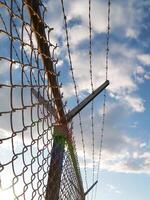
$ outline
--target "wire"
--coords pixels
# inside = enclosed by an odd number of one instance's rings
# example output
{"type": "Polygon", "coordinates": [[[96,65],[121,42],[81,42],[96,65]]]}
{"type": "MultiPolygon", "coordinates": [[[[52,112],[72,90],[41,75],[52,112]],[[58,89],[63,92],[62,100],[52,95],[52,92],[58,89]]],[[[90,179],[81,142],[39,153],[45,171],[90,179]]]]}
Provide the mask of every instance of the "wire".
{"type": "MultiPolygon", "coordinates": [[[[98,160],[97,175],[97,181],[99,178],[99,174],[101,162],[102,156],[103,141],[104,135],[105,122],[106,114],[106,90],[104,91],[103,102],[102,119],[102,123],[101,132],[99,150],[98,160]]],[[[109,49],[110,33],[110,14],[111,4],[111,0],[108,0],[108,5],[107,9],[108,7],[107,16],[107,29],[106,44],[106,48],[105,65],[105,78],[107,81],[108,77],[108,72],[109,62],[108,64],[109,58],[109,49]]],[[[95,197],[94,199],[96,199],[97,187],[97,186],[96,184],[95,197]]]]}
{"type": "MultiPolygon", "coordinates": [[[[94,91],[93,84],[93,73],[92,58],[92,29],[91,14],[91,0],[89,0],[89,59],[90,75],[90,79],[91,89],[92,93],[94,91]]],[[[92,138],[92,154],[93,166],[93,170],[92,181],[94,184],[95,176],[95,138],[94,123],[94,100],[92,100],[91,107],[91,122],[92,138]]],[[[93,199],[93,189],[92,191],[91,200],[93,199]]]]}
{"type": "MultiPolygon", "coordinates": [[[[79,99],[78,94],[76,81],[74,75],[72,62],[71,55],[70,47],[69,38],[68,27],[67,22],[67,18],[65,12],[64,2],[65,1],[61,0],[62,10],[64,19],[65,27],[66,38],[68,53],[70,68],[72,78],[74,86],[74,89],[76,98],[77,106],[79,103],[79,99]]],[[[87,175],[86,160],[85,146],[84,139],[83,127],[81,117],[80,111],[78,115],[79,117],[79,122],[81,137],[83,150],[84,164],[84,168],[85,178],[86,188],[88,188],[87,175]]]]}
{"type": "MultiPolygon", "coordinates": [[[[41,14],[41,16],[30,7],[34,14],[30,17],[27,9],[28,5],[24,3],[28,1],[20,0],[12,0],[8,1],[4,0],[0,0],[0,36],[1,40],[0,59],[0,64],[3,70],[2,79],[0,76],[0,98],[2,97],[0,109],[0,123],[2,131],[0,139],[1,154],[0,169],[0,189],[10,195],[9,198],[15,200],[38,199],[40,200],[45,199],[47,188],[51,189],[55,184],[53,181],[49,187],[48,182],[48,176],[51,160],[52,148],[54,140],[53,133],[54,127],[54,123],[56,123],[55,117],[45,108],[44,103],[40,102],[39,98],[35,98],[32,89],[34,89],[41,97],[55,105],[55,100],[51,90],[54,86],[48,83],[47,73],[58,78],[57,72],[47,72],[41,58],[43,56],[47,59],[51,59],[54,65],[57,63],[53,55],[56,46],[51,44],[48,37],[52,29],[44,22],[45,10],[41,1],[36,1],[41,14]],[[35,33],[41,38],[44,44],[46,43],[48,47],[52,51],[52,55],[48,56],[44,53],[41,53],[35,39],[35,33]],[[33,18],[38,18],[38,24],[44,24],[44,30],[47,35],[45,37],[33,28],[33,18]],[[9,176],[6,180],[9,171],[9,176]]],[[[60,191],[59,198],[62,199],[75,199],[80,199],[80,195],[76,188],[79,189],[79,181],[73,164],[73,160],[66,144],[64,155],[62,176],[60,184],[60,191]]],[[[60,168],[55,168],[56,172],[60,168]]],[[[78,173],[79,175],[79,169],[77,165],[78,173]]],[[[74,150],[75,157],[76,156],[75,149],[74,150]]],[[[59,85],[55,86],[59,88],[59,85]]]]}

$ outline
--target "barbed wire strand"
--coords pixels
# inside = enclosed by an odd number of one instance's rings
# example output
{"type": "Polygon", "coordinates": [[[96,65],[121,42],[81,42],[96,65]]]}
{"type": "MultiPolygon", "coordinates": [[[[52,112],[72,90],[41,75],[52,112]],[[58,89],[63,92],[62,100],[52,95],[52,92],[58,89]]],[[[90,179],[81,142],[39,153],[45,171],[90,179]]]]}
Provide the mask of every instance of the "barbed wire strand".
{"type": "MultiPolygon", "coordinates": [[[[106,89],[104,92],[103,103],[102,116],[101,135],[99,150],[98,160],[97,175],[97,180],[99,179],[99,175],[102,156],[103,141],[104,135],[105,122],[106,114],[106,89]]],[[[107,14],[107,28],[106,45],[106,49],[105,66],[105,71],[106,69],[105,78],[107,81],[108,77],[108,72],[109,62],[108,64],[109,60],[109,49],[110,33],[110,16],[111,4],[111,0],[108,0],[108,4],[107,9],[108,7],[107,14]]],[[[96,186],[95,193],[95,198],[93,199],[96,199],[97,188],[97,184],[96,186]]]]}
{"type": "MultiPolygon", "coordinates": [[[[91,0],[89,0],[89,58],[90,74],[90,79],[91,89],[92,93],[94,91],[93,80],[93,73],[92,58],[92,27],[91,12],[92,9],[90,8],[92,7],[91,4],[91,0]]],[[[91,103],[91,123],[92,139],[92,154],[93,166],[93,170],[92,181],[94,184],[95,178],[95,138],[94,123],[94,99],[91,103]]],[[[96,188],[93,188],[91,198],[91,200],[93,199],[93,190],[96,188]]]]}
{"type": "MultiPolygon", "coordinates": [[[[74,75],[73,66],[71,56],[70,46],[69,39],[68,27],[67,22],[67,17],[65,13],[64,1],[62,0],[61,1],[62,9],[64,20],[65,25],[65,29],[67,44],[68,53],[69,61],[70,68],[73,82],[74,86],[74,89],[76,98],[77,106],[79,103],[79,99],[77,87],[76,81],[74,75]]],[[[83,150],[84,162],[84,170],[85,178],[86,188],[88,188],[87,175],[86,159],[85,147],[84,138],[83,127],[81,117],[80,111],[78,115],[79,117],[79,121],[81,136],[83,150]]]]}

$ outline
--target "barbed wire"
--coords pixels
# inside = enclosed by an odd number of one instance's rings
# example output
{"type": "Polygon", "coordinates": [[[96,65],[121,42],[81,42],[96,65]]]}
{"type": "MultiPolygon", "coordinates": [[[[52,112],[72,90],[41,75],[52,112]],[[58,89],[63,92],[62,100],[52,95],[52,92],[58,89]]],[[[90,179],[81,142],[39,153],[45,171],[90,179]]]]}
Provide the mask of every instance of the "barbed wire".
{"type": "Polygon", "coordinates": [[[108,17],[107,21],[108,25],[107,28],[107,32],[106,47],[106,61],[105,59],[106,63],[105,65],[106,67],[106,77],[105,77],[107,81],[108,77],[108,67],[109,63],[108,65],[109,57],[109,47],[110,33],[110,12],[111,4],[111,0],[108,0],[108,11],[107,15],[108,17]]]}
{"type": "MultiPolygon", "coordinates": [[[[79,104],[79,100],[77,86],[76,81],[74,75],[73,66],[71,56],[70,46],[69,39],[68,27],[67,22],[67,17],[65,13],[64,1],[62,0],[61,0],[62,10],[64,19],[65,27],[66,38],[68,53],[69,61],[70,69],[71,73],[74,86],[74,88],[76,99],[77,105],[79,104]]],[[[80,111],[78,115],[79,117],[79,123],[81,135],[82,145],[83,149],[84,165],[84,170],[85,178],[86,188],[88,188],[87,175],[86,159],[85,147],[84,138],[83,128],[82,123],[80,111]]]]}
{"type": "MultiPolygon", "coordinates": [[[[91,0],[89,0],[89,59],[90,75],[90,79],[91,89],[92,93],[94,91],[93,80],[93,73],[92,58],[92,27],[91,12],[91,0]]],[[[92,152],[93,166],[93,170],[92,181],[94,184],[95,176],[95,138],[94,123],[94,99],[91,104],[91,123],[92,139],[92,152]]],[[[92,191],[91,200],[93,199],[93,189],[92,191]]]]}
{"type": "MultiPolygon", "coordinates": [[[[106,90],[104,90],[103,102],[102,117],[101,133],[100,137],[101,139],[100,138],[99,152],[98,159],[97,176],[97,181],[99,178],[99,174],[101,162],[102,152],[103,145],[104,131],[105,126],[106,110],[106,90]]],[[[110,14],[111,4],[111,0],[108,0],[107,13],[107,28],[106,45],[106,49],[105,64],[105,68],[106,72],[105,77],[106,81],[108,78],[108,72],[109,62],[108,64],[109,58],[109,48],[110,32],[110,14]]],[[[94,199],[96,199],[97,187],[97,186],[96,184],[95,197],[94,199]]]]}

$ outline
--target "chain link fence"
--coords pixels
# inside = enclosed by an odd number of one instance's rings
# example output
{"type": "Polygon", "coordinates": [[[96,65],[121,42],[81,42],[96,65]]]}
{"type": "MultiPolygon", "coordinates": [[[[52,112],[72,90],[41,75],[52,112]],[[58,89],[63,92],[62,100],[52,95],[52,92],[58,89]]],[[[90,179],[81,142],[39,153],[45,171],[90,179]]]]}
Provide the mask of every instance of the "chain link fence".
{"type": "MultiPolygon", "coordinates": [[[[36,12],[32,13],[39,18],[39,24],[41,20],[44,25],[46,36],[41,35],[32,27],[32,19],[28,12],[26,1],[20,0],[0,0],[0,133],[0,199],[19,200],[36,199],[40,200],[46,198],[46,191],[50,190],[55,183],[51,181],[51,185],[48,185],[48,174],[51,163],[52,148],[54,139],[53,135],[54,125],[57,121],[54,110],[56,99],[53,95],[52,90],[53,85],[49,84],[48,76],[55,76],[58,83],[58,76],[56,69],[57,60],[55,58],[54,53],[57,46],[51,44],[50,39],[52,29],[46,24],[44,20],[46,9],[41,0],[39,2],[39,9],[41,13],[41,17],[36,12]],[[39,35],[39,36],[48,47],[50,52],[50,57],[47,58],[47,55],[41,55],[42,53],[38,46],[35,34],[39,35]],[[54,67],[53,73],[51,73],[45,69],[41,56],[51,60],[54,67]]],[[[59,199],[81,199],[78,179],[76,178],[77,171],[80,176],[79,166],[76,170],[67,144],[65,144],[63,163],[59,195],[59,199]]],[[[74,154],[76,155],[75,148],[73,148],[74,154]]],[[[76,162],[78,162],[76,157],[76,162]]]]}

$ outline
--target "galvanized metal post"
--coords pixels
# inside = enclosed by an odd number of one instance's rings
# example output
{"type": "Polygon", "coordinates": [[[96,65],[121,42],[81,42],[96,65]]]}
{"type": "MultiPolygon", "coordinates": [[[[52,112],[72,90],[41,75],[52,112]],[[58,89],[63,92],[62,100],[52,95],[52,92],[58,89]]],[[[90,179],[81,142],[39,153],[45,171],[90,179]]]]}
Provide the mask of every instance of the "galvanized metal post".
{"type": "MultiPolygon", "coordinates": [[[[41,58],[47,74],[49,86],[51,89],[53,94],[57,119],[58,120],[56,120],[58,124],[64,126],[62,127],[67,127],[67,123],[63,107],[63,104],[61,95],[57,81],[57,75],[55,72],[51,58],[49,47],[46,36],[45,29],[45,25],[42,18],[40,11],[39,4],[40,6],[40,1],[38,0],[24,0],[25,3],[29,11],[30,16],[32,23],[33,30],[35,34],[39,52],[40,52],[41,58]]],[[[62,165],[63,161],[64,147],[64,139],[66,132],[64,132],[61,136],[57,134],[54,134],[54,140],[53,144],[52,151],[50,166],[48,177],[48,182],[46,192],[46,200],[58,200],[59,198],[59,194],[61,179],[62,165]]],[[[36,96],[36,94],[33,90],[34,95],[36,96]]]]}

